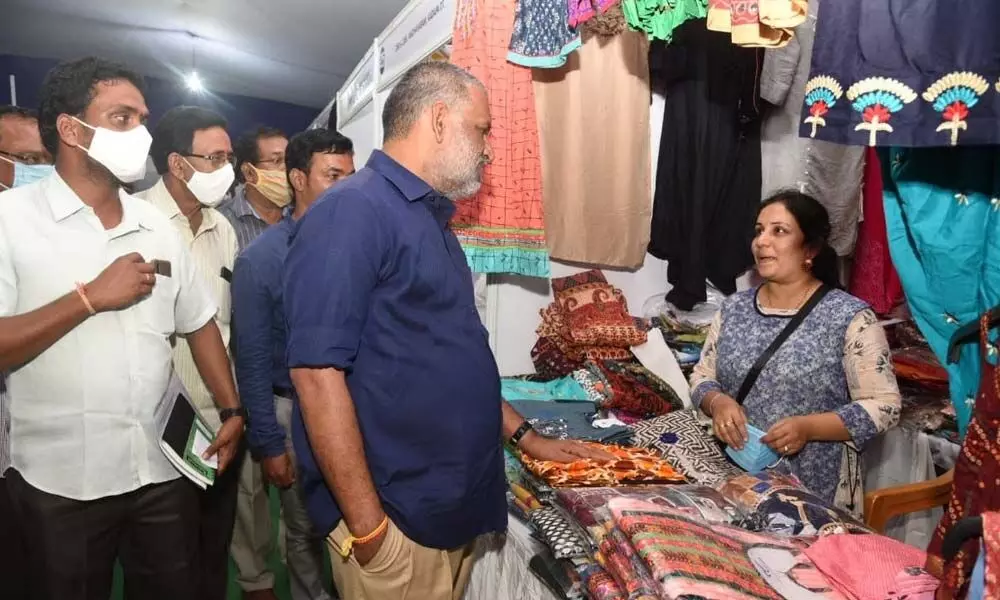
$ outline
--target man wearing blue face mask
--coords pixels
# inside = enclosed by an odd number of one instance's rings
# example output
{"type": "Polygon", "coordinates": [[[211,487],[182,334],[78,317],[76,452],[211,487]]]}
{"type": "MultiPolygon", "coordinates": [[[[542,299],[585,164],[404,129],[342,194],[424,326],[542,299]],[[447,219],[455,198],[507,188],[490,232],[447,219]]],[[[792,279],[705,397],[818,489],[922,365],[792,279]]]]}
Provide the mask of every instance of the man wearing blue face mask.
{"type": "Polygon", "coordinates": [[[43,146],[38,128],[37,115],[35,111],[21,107],[0,104],[0,192],[37,181],[49,175],[53,169],[51,156],[43,146]]]}
{"type": "MultiPolygon", "coordinates": [[[[52,172],[51,157],[42,144],[35,111],[13,106],[0,106],[0,191],[6,190],[32,183],[45,177],[52,172]]],[[[10,452],[9,441],[10,419],[6,383],[6,377],[1,377],[0,382],[0,541],[0,589],[7,597],[20,598],[28,594],[24,575],[26,567],[21,528],[14,514],[6,488],[5,472],[10,465],[10,452]]]]}

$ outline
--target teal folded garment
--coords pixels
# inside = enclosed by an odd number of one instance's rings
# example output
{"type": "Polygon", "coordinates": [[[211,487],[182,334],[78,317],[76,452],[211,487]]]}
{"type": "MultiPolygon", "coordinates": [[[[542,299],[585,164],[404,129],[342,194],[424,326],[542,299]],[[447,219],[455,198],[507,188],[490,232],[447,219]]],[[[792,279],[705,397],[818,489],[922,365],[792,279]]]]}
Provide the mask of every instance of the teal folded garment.
{"type": "Polygon", "coordinates": [[[508,401],[517,400],[554,401],[588,401],[589,399],[584,388],[570,376],[547,382],[536,382],[504,377],[501,381],[502,393],[503,398],[508,401]]]}

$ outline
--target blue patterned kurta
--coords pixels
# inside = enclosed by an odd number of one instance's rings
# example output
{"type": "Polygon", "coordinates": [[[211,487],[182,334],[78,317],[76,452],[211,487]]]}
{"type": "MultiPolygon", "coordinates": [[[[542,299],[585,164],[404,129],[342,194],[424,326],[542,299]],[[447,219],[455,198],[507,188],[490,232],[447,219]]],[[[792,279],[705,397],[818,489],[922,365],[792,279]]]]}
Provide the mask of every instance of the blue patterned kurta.
{"type": "Polygon", "coordinates": [[[810,73],[800,125],[800,135],[842,144],[911,147],[1000,144],[1000,1],[991,0],[835,0],[820,5],[810,73]]]}
{"type": "MultiPolygon", "coordinates": [[[[851,435],[854,443],[859,449],[878,433],[875,423],[862,406],[852,401],[843,365],[845,336],[851,321],[868,305],[844,292],[832,289],[767,363],[745,400],[743,406],[749,423],[766,432],[779,421],[788,417],[833,412],[840,416],[851,435]]],[[[789,322],[790,317],[763,314],[758,310],[755,289],[732,295],[722,306],[722,324],[717,344],[716,376],[722,392],[735,397],[746,375],[759,357],[789,322]]],[[[785,459],[779,468],[797,476],[809,490],[834,504],[841,477],[844,446],[838,442],[810,442],[796,455],[785,459]]]]}

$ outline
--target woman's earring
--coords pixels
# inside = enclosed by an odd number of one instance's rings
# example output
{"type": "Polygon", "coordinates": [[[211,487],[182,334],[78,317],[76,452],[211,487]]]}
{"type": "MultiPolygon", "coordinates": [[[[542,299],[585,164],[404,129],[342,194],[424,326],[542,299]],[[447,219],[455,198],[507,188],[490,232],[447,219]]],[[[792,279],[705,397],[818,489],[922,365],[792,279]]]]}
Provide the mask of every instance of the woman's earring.
{"type": "Polygon", "coordinates": [[[808,269],[811,269],[813,265],[813,261],[810,257],[809,259],[806,259],[805,264],[808,269]]]}

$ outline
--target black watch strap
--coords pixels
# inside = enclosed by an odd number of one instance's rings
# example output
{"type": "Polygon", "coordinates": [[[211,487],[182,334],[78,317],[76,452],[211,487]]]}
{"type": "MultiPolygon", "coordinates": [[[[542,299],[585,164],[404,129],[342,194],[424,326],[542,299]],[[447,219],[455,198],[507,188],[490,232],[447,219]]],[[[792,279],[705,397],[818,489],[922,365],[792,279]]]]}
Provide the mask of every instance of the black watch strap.
{"type": "Polygon", "coordinates": [[[521,440],[527,433],[533,429],[531,423],[527,420],[525,420],[509,439],[509,443],[516,448],[521,440]]]}
{"type": "Polygon", "coordinates": [[[242,407],[220,409],[219,413],[220,419],[223,423],[224,422],[233,417],[236,416],[242,417],[246,422],[247,418],[247,413],[245,408],[241,406],[242,407]]]}

